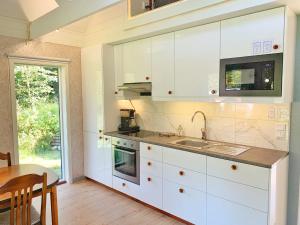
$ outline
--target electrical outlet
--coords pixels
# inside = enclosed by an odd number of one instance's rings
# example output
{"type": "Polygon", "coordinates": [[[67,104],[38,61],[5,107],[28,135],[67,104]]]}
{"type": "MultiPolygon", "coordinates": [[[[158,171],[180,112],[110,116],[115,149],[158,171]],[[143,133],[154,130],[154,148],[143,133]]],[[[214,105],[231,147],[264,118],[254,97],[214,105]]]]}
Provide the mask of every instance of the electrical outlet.
{"type": "Polygon", "coordinates": [[[279,121],[280,120],[289,120],[289,115],[290,117],[288,109],[283,108],[279,108],[277,111],[279,121]]]}
{"type": "Polygon", "coordinates": [[[276,128],[274,129],[276,129],[275,133],[276,135],[276,139],[281,140],[282,140],[286,139],[287,135],[287,124],[283,123],[278,123],[277,125],[276,123],[276,128]]]}
{"type": "Polygon", "coordinates": [[[276,116],[276,112],[275,108],[271,107],[273,108],[269,108],[268,115],[268,119],[271,120],[275,120],[276,116]]]}

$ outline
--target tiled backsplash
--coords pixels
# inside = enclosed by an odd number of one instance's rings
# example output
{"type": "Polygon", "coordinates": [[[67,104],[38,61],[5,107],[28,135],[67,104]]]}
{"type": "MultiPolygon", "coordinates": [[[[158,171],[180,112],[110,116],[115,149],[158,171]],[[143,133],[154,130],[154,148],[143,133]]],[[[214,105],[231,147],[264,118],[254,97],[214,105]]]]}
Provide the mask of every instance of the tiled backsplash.
{"type": "MultiPolygon", "coordinates": [[[[199,114],[195,119],[194,123],[190,122],[194,111],[201,110],[207,115],[207,131],[208,139],[260,147],[288,151],[289,136],[290,104],[253,104],[239,103],[235,104],[231,103],[209,103],[187,102],[155,102],[148,98],[131,100],[138,114],[137,122],[142,129],[165,132],[176,132],[179,125],[183,127],[185,136],[197,137],[201,138],[201,129],[203,126],[203,117],[199,114]]],[[[129,101],[120,100],[119,103],[120,108],[131,108],[129,101]]]]}

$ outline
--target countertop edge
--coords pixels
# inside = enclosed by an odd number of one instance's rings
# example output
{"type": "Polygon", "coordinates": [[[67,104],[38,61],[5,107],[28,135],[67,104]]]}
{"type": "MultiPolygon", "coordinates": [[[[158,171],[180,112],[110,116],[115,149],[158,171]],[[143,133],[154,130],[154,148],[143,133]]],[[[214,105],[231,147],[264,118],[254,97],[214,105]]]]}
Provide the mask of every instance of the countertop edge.
{"type": "MultiPolygon", "coordinates": [[[[258,149],[262,149],[281,152],[282,156],[278,157],[278,159],[271,164],[268,164],[260,163],[249,160],[237,158],[227,155],[215,153],[208,151],[202,150],[204,151],[195,150],[191,148],[187,148],[172,144],[163,143],[149,140],[146,138],[142,138],[123,135],[115,132],[105,132],[104,135],[112,137],[121,138],[140,142],[148,144],[158,145],[160,146],[188,152],[204,155],[211,157],[242,163],[251,165],[270,169],[277,163],[284,158],[289,156],[289,152],[282,151],[278,150],[268,149],[249,146],[247,146],[253,149],[257,148],[258,149]]],[[[188,137],[177,137],[180,138],[190,138],[188,137]]],[[[248,150],[249,151],[252,149],[248,150]]]]}

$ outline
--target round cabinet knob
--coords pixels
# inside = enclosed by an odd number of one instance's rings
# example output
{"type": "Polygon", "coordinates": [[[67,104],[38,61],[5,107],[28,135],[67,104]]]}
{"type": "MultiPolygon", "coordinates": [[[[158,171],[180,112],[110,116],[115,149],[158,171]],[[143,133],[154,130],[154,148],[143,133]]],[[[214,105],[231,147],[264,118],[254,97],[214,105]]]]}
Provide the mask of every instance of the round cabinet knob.
{"type": "Polygon", "coordinates": [[[182,176],[184,175],[184,171],[179,171],[179,175],[182,176]]]}
{"type": "Polygon", "coordinates": [[[150,166],[153,164],[150,162],[148,162],[147,165],[150,166]]]}
{"type": "Polygon", "coordinates": [[[127,185],[124,183],[122,183],[122,186],[125,187],[127,185]]]}
{"type": "Polygon", "coordinates": [[[168,91],[168,94],[171,95],[172,93],[172,91],[168,91]]]}
{"type": "Polygon", "coordinates": [[[279,49],[279,45],[278,44],[274,44],[273,47],[274,51],[275,50],[279,49]]]}
{"type": "Polygon", "coordinates": [[[151,182],[153,180],[149,177],[147,178],[148,182],[151,182]]]}
{"type": "Polygon", "coordinates": [[[231,168],[233,170],[237,170],[237,166],[236,165],[232,165],[231,168]]]}
{"type": "Polygon", "coordinates": [[[179,188],[179,192],[182,193],[184,193],[184,189],[183,188],[179,188]]]}
{"type": "Polygon", "coordinates": [[[213,95],[217,93],[217,91],[216,90],[212,90],[209,92],[213,95]]]}
{"type": "Polygon", "coordinates": [[[102,133],[104,131],[100,130],[99,129],[99,133],[102,133]]]}
{"type": "Polygon", "coordinates": [[[108,138],[105,138],[106,141],[108,141],[108,138]]]}
{"type": "Polygon", "coordinates": [[[151,150],[151,146],[148,146],[147,149],[150,150],[151,150]]]}
{"type": "Polygon", "coordinates": [[[118,94],[117,90],[116,92],[115,90],[114,94],[118,94]]]}
{"type": "Polygon", "coordinates": [[[102,138],[102,136],[99,136],[100,141],[102,138]]]}
{"type": "Polygon", "coordinates": [[[146,76],[145,79],[148,80],[151,78],[148,76],[146,76]]]}

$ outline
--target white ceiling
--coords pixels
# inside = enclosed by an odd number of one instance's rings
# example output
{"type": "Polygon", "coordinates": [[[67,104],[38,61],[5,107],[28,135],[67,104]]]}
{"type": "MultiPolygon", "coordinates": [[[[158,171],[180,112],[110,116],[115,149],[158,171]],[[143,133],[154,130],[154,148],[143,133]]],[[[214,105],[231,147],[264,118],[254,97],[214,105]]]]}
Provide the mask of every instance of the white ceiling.
{"type": "Polygon", "coordinates": [[[278,1],[284,4],[289,6],[295,13],[300,14],[300,0],[280,0],[278,1]]]}
{"type": "Polygon", "coordinates": [[[53,0],[1,0],[0,12],[0,16],[3,16],[21,20],[26,21],[33,21],[42,16],[48,13],[58,7],[57,1],[53,0]]]}

